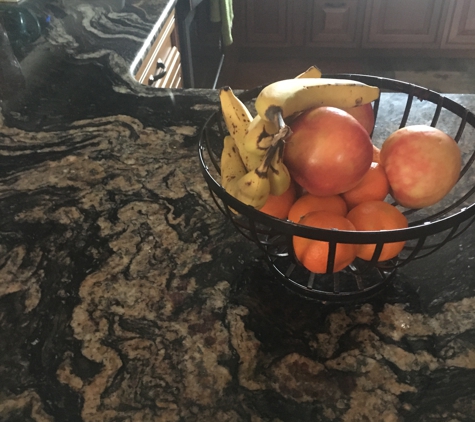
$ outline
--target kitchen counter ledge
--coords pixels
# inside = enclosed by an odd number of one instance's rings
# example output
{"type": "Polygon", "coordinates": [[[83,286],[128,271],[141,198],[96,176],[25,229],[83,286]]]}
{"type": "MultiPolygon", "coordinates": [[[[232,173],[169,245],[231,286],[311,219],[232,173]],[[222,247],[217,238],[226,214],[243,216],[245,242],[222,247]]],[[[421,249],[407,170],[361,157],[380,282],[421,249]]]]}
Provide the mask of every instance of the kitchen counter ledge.
{"type": "MultiPolygon", "coordinates": [[[[293,295],[271,277],[257,248],[239,235],[218,211],[201,176],[197,152],[198,135],[207,117],[218,107],[216,90],[157,90],[135,84],[127,69],[158,15],[147,12],[160,2],[125,1],[121,10],[60,0],[38,2],[39,7],[51,15],[51,25],[23,60],[26,88],[2,104],[0,135],[0,420],[5,421],[369,421],[472,421],[475,410],[475,320],[474,233],[472,228],[432,256],[400,269],[392,284],[381,294],[360,304],[324,305],[293,295]]],[[[395,127],[394,110],[405,106],[397,95],[385,94],[389,108],[381,115],[381,137],[395,127]]],[[[475,95],[448,95],[474,111],[475,95]]],[[[448,120],[443,128],[451,132],[456,126],[448,120]]]]}

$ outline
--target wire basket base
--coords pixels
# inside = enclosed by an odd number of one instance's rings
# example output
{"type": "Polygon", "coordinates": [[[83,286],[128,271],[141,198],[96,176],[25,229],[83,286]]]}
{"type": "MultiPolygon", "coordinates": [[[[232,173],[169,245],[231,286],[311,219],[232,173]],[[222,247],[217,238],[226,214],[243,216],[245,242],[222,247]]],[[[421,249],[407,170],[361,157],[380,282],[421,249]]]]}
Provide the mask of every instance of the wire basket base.
{"type": "Polygon", "coordinates": [[[272,271],[279,281],[292,291],[306,298],[331,303],[352,303],[366,300],[376,295],[384,290],[390,283],[397,270],[395,268],[388,271],[373,267],[362,276],[354,266],[347,269],[333,274],[318,274],[312,273],[300,266],[295,264],[293,259],[289,257],[282,257],[272,258],[267,254],[267,263],[272,271]]]}

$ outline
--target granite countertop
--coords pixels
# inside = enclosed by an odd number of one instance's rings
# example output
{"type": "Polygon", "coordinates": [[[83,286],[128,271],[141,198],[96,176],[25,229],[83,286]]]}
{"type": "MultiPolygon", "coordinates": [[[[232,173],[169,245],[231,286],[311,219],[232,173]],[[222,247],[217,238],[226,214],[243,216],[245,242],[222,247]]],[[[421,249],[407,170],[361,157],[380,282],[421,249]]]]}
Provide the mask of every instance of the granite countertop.
{"type": "MultiPolygon", "coordinates": [[[[217,106],[217,92],[212,90],[158,90],[138,85],[130,75],[129,67],[163,11],[163,1],[127,0],[121,3],[47,0],[36,2],[35,7],[49,17],[47,28],[20,60],[25,80],[16,93],[1,103],[0,131],[0,420],[10,421],[472,421],[475,410],[475,313],[474,232],[471,228],[431,256],[399,269],[390,286],[376,297],[354,304],[326,305],[291,294],[266,268],[261,251],[235,230],[214,205],[199,168],[197,149],[200,128],[217,106]]],[[[393,109],[404,106],[395,95],[387,94],[390,108],[380,116],[380,127],[391,128],[393,109]]],[[[447,95],[474,111],[474,95],[447,95]]]]}

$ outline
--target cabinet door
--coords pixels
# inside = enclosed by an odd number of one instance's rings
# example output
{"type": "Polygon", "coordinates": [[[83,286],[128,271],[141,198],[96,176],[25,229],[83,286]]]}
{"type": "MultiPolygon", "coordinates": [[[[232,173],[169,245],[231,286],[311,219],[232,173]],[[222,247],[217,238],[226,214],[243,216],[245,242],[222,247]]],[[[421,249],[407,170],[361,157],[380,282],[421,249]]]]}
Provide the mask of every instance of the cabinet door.
{"type": "Polygon", "coordinates": [[[181,76],[181,59],[179,50],[174,46],[173,46],[165,61],[164,66],[167,71],[164,77],[156,81],[152,86],[158,88],[177,88],[182,87],[181,84],[182,77],[181,76]]]}
{"type": "Polygon", "coordinates": [[[440,25],[443,7],[443,0],[369,0],[367,5],[365,27],[365,35],[363,41],[363,47],[392,48],[434,48],[439,46],[441,34],[440,25]]]}
{"type": "Polygon", "coordinates": [[[442,48],[465,49],[475,49],[475,0],[458,0],[451,2],[448,17],[449,15],[442,43],[442,48]]]}
{"type": "Polygon", "coordinates": [[[307,45],[321,47],[359,47],[361,40],[361,36],[364,7],[364,0],[313,0],[309,2],[310,8],[308,15],[307,45]]]}
{"type": "Polygon", "coordinates": [[[291,16],[289,4],[291,0],[245,0],[245,44],[252,45],[288,45],[291,41],[291,27],[290,22],[291,16]]]}
{"type": "Polygon", "coordinates": [[[154,75],[161,74],[167,75],[168,69],[166,65],[169,61],[171,53],[175,50],[179,53],[177,49],[178,41],[176,36],[175,17],[174,13],[172,13],[165,23],[161,32],[157,35],[156,39],[151,47],[149,52],[144,59],[142,64],[136,74],[134,79],[143,84],[152,86],[154,83],[153,81],[154,75]]]}

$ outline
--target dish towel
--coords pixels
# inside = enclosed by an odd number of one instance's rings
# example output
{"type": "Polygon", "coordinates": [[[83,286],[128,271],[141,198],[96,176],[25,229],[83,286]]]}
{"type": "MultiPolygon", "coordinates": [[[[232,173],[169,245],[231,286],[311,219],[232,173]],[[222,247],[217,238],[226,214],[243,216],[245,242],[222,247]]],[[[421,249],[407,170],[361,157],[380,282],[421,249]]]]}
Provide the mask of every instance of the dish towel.
{"type": "Polygon", "coordinates": [[[234,15],[233,10],[233,0],[211,0],[210,5],[210,21],[216,23],[221,22],[221,31],[224,45],[227,46],[231,45],[233,42],[232,31],[232,27],[234,15]]]}

